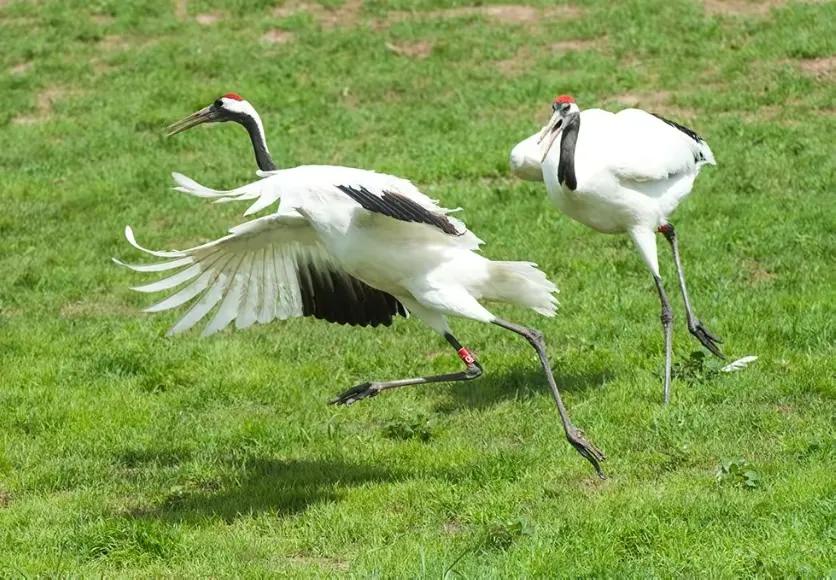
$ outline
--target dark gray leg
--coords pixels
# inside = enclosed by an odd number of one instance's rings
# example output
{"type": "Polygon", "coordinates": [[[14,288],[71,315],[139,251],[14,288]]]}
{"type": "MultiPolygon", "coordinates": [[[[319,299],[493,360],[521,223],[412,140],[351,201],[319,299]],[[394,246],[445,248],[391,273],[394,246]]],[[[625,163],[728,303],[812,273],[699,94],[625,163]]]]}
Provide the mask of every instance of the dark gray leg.
{"type": "Polygon", "coordinates": [[[665,346],[664,396],[664,403],[668,404],[670,397],[671,372],[672,356],[672,311],[669,300],[663,286],[662,279],[654,274],[654,278],[661,302],[661,320],[663,327],[665,346]]]}
{"type": "Polygon", "coordinates": [[[684,271],[681,262],[677,239],[676,232],[672,224],[666,224],[659,227],[659,230],[664,236],[671,246],[678,277],[679,285],[684,301],[689,332],[694,336],[713,354],[721,359],[725,358],[716,343],[723,343],[719,338],[710,333],[694,315],[690,303],[686,287],[684,271]]]}
{"type": "Polygon", "coordinates": [[[446,333],[445,338],[457,352],[459,356],[466,365],[466,370],[461,372],[381,382],[366,382],[347,390],[329,402],[332,404],[349,405],[368,397],[373,397],[386,390],[415,385],[443,382],[468,381],[480,377],[483,373],[483,367],[467,349],[461,345],[453,335],[446,333]]]}
{"type": "Polygon", "coordinates": [[[605,459],[604,454],[585,438],[584,433],[573,425],[566,409],[563,403],[546,354],[544,335],[538,331],[500,319],[495,319],[494,324],[523,336],[532,346],[536,351],[545,374],[559,413],[567,439],[579,453],[591,463],[602,480],[606,478],[599,463],[605,459]]]}

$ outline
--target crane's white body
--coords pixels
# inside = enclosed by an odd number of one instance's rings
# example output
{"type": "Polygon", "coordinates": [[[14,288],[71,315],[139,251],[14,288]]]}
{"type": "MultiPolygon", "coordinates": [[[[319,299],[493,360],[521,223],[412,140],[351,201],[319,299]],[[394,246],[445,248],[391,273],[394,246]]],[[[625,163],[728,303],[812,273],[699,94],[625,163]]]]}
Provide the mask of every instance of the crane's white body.
{"type": "Polygon", "coordinates": [[[536,133],[517,144],[511,151],[509,159],[510,166],[513,174],[519,178],[529,181],[543,181],[542,164],[542,150],[539,143],[540,139],[539,133],[536,133]]]}
{"type": "MultiPolygon", "coordinates": [[[[573,191],[558,182],[558,166],[560,162],[562,136],[555,142],[542,162],[542,174],[550,199],[559,210],[575,220],[603,233],[629,233],[636,243],[647,265],[655,275],[659,275],[655,236],[657,228],[664,224],[683,198],[689,194],[701,167],[706,164],[716,164],[707,142],[698,141],[655,116],[638,109],[626,109],[614,114],[600,109],[588,109],[580,112],[580,127],[575,148],[574,162],[577,185],[573,191]]],[[[536,173],[537,159],[543,158],[536,134],[515,146],[516,155],[512,154],[512,167],[516,173],[530,176],[536,173]]]]}
{"type": "Polygon", "coordinates": [[[217,306],[216,314],[203,331],[209,335],[235,321],[238,328],[303,315],[301,279],[298,272],[307,268],[331,272],[331,276],[349,276],[390,295],[441,334],[448,332],[446,314],[492,323],[495,317],[479,301],[494,300],[526,306],[550,317],[556,309],[555,287],[533,263],[492,261],[477,253],[481,240],[407,180],[366,170],[331,166],[304,166],[262,174],[262,179],[231,191],[213,191],[182,175],[174,174],[179,190],[218,201],[255,200],[245,214],[251,214],[279,202],[276,213],[236,226],[227,236],[195,248],[172,252],[155,252],[139,247],[128,228],[127,238],[136,248],[171,260],[157,265],[128,266],[141,271],[180,269],[179,273],[136,290],[154,292],[188,283],[180,291],[147,310],[169,310],[196,298],[195,306],[171,329],[172,334],[191,328],[217,306]],[[442,215],[456,228],[455,236],[427,223],[406,221],[368,210],[337,186],[361,187],[378,198],[392,192],[435,214],[442,215]]]}

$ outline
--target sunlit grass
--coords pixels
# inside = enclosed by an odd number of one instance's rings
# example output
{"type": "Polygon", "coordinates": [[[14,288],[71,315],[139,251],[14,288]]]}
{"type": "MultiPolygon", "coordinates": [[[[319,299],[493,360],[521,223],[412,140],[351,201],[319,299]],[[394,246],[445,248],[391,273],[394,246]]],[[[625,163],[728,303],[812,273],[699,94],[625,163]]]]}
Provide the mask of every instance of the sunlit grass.
{"type": "MultiPolygon", "coordinates": [[[[834,472],[833,193],[833,3],[723,2],[580,2],[575,5],[473,7],[461,2],[326,2],[300,10],[258,0],[130,3],[102,0],[95,2],[0,2],[0,167],[0,575],[240,576],[245,575],[467,576],[822,576],[832,569],[834,472]],[[111,255],[137,259],[121,235],[125,223],[150,247],[179,247],[218,236],[243,219],[241,205],[212,206],[169,190],[172,169],[222,188],[254,179],[255,166],[244,131],[230,126],[205,127],[167,141],[161,128],[233,89],[259,107],[278,163],[336,163],[402,174],[461,214],[494,258],[535,260],[560,286],[561,311],[554,320],[500,307],[502,315],[543,330],[573,418],[608,455],[604,483],[566,443],[544,381],[525,342],[494,328],[456,320],[456,335],[479,354],[488,374],[475,383],[406,389],[343,409],[326,406],[328,398],[357,382],[452,370],[458,362],[443,341],[414,319],[380,330],[348,328],[299,319],[208,339],[162,337],[175,317],[141,315],[148,298],[127,289],[140,279],[110,263],[111,255]],[[721,337],[731,358],[754,353],[761,359],[740,374],[719,373],[699,356],[677,307],[673,402],[661,407],[662,342],[655,289],[629,239],[599,235],[557,214],[540,185],[511,180],[506,161],[510,146],[539,128],[554,93],[571,93],[583,106],[640,106],[687,123],[708,139],[720,165],[705,170],[675,217],[697,314],[721,337]]],[[[662,253],[663,273],[673,282],[670,257],[662,253]]]]}

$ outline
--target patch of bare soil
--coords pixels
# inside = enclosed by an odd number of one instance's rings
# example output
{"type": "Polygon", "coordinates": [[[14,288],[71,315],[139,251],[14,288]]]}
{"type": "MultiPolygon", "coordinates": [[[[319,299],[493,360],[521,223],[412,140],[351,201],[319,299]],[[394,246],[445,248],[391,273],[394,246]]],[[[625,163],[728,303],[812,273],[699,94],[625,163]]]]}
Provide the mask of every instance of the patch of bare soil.
{"type": "Polygon", "coordinates": [[[24,62],[13,66],[9,68],[9,74],[15,76],[23,75],[29,71],[32,67],[32,62],[24,62]]]}
{"type": "Polygon", "coordinates": [[[11,503],[12,499],[11,494],[0,489],[0,508],[6,507],[11,503]]]}
{"type": "Polygon", "coordinates": [[[766,16],[772,9],[787,4],[786,0],[704,0],[703,3],[705,11],[710,14],[725,16],[766,16]]]}
{"type": "Polygon", "coordinates": [[[345,560],[334,558],[310,556],[311,555],[297,555],[288,559],[293,563],[300,566],[310,567],[311,565],[320,567],[324,569],[340,572],[348,572],[350,568],[349,563],[345,560]]]}
{"type": "Polygon", "coordinates": [[[209,12],[207,13],[202,13],[195,16],[195,21],[199,24],[203,26],[209,26],[215,24],[223,19],[223,14],[219,12],[209,12]]]}
{"type": "Polygon", "coordinates": [[[113,34],[105,36],[97,42],[98,52],[90,59],[90,64],[94,73],[99,76],[106,74],[116,67],[108,61],[112,55],[132,50],[136,51],[159,43],[159,38],[129,36],[125,36],[113,34]]]}
{"type": "Polygon", "coordinates": [[[418,42],[406,43],[386,43],[386,48],[397,55],[411,58],[420,59],[426,58],[432,53],[433,44],[427,41],[416,41],[418,42]]]}
{"type": "Polygon", "coordinates": [[[105,75],[111,72],[115,67],[110,64],[99,59],[91,59],[91,65],[92,69],[96,76],[100,76],[105,75]]]}
{"type": "Polygon", "coordinates": [[[98,47],[103,50],[109,52],[126,50],[129,46],[128,41],[123,37],[119,35],[107,35],[98,42],[98,47]]]}
{"type": "Polygon", "coordinates": [[[399,22],[414,20],[429,20],[450,19],[471,16],[483,16],[500,23],[517,24],[534,24],[548,20],[566,20],[576,18],[582,15],[583,11],[579,8],[570,6],[560,6],[548,8],[539,8],[522,5],[493,5],[489,6],[463,6],[422,12],[418,11],[407,12],[403,11],[397,11],[389,13],[384,20],[375,22],[374,29],[382,29],[399,22]]]}
{"type": "Polygon", "coordinates": [[[262,42],[269,44],[286,44],[294,40],[294,34],[291,32],[278,29],[272,29],[265,33],[261,38],[262,42]]]}
{"type": "Polygon", "coordinates": [[[185,20],[188,16],[188,0],[174,0],[174,14],[177,19],[181,21],[185,20]]]}
{"type": "Polygon", "coordinates": [[[631,107],[641,107],[645,108],[664,105],[669,102],[671,94],[669,91],[655,91],[653,92],[630,92],[618,94],[608,98],[607,100],[619,103],[631,107]]]}
{"type": "Polygon", "coordinates": [[[49,119],[52,113],[54,103],[69,95],[75,94],[75,91],[59,86],[45,88],[36,96],[36,105],[34,113],[19,115],[14,117],[11,122],[14,124],[21,124],[26,125],[45,121],[49,119]]]}
{"type": "Polygon", "coordinates": [[[273,15],[278,18],[284,18],[301,13],[306,13],[310,15],[322,26],[327,29],[331,29],[339,27],[350,27],[358,24],[363,5],[362,0],[346,0],[340,7],[328,8],[314,2],[307,2],[303,0],[289,0],[273,11],[273,15]]]}
{"type": "Polygon", "coordinates": [[[433,18],[453,18],[474,15],[486,16],[504,23],[521,24],[534,23],[547,19],[569,19],[579,17],[582,13],[580,8],[569,6],[560,6],[542,9],[524,5],[492,5],[488,6],[465,6],[427,12],[426,16],[433,18]]]}
{"type": "Polygon", "coordinates": [[[550,46],[551,51],[556,54],[571,52],[576,52],[596,50],[602,49],[606,43],[605,37],[592,39],[576,39],[560,41],[552,44],[550,46]]]}
{"type": "MultiPolygon", "coordinates": [[[[536,59],[544,55],[540,55],[532,52],[530,48],[524,46],[517,51],[515,55],[509,58],[493,62],[496,70],[506,77],[514,77],[524,73],[536,59]]],[[[595,39],[579,39],[560,41],[550,45],[549,50],[552,55],[559,55],[571,52],[594,50],[601,50],[606,44],[605,37],[595,39]]]]}
{"type": "Polygon", "coordinates": [[[579,480],[583,490],[588,495],[599,494],[602,490],[606,489],[607,480],[603,480],[596,476],[586,476],[579,480]]]}
{"type": "Polygon", "coordinates": [[[521,50],[512,57],[494,62],[494,66],[497,71],[505,77],[512,78],[524,73],[528,65],[527,54],[522,54],[529,52],[525,50],[521,50]]]}
{"type": "MultiPolygon", "coordinates": [[[[393,11],[381,19],[370,22],[373,29],[380,30],[399,22],[414,20],[448,19],[474,15],[487,17],[497,22],[513,24],[532,24],[548,20],[570,19],[579,17],[583,12],[580,8],[569,6],[560,6],[545,8],[508,4],[510,5],[468,6],[426,11],[393,11]]],[[[273,15],[278,18],[284,18],[301,13],[308,13],[322,26],[327,29],[357,26],[361,21],[363,4],[362,0],[347,0],[341,5],[335,8],[325,7],[315,2],[302,0],[289,0],[273,10],[273,15]]]]}
{"type": "Polygon", "coordinates": [[[445,522],[442,526],[442,532],[447,535],[458,535],[464,531],[464,526],[460,522],[455,520],[445,522]]]}
{"type": "Polygon", "coordinates": [[[748,281],[750,285],[755,286],[770,282],[778,276],[769,270],[760,262],[756,260],[748,260],[744,263],[744,267],[748,275],[748,281]]]}
{"type": "Polygon", "coordinates": [[[812,59],[803,59],[795,62],[804,71],[820,79],[831,79],[834,75],[834,70],[836,70],[836,57],[831,56],[812,59]]]}
{"type": "Polygon", "coordinates": [[[523,5],[499,5],[495,6],[465,7],[447,9],[439,12],[442,17],[454,17],[477,14],[487,16],[503,22],[520,23],[535,22],[540,16],[540,12],[537,8],[523,5]]]}
{"type": "Polygon", "coordinates": [[[693,110],[671,104],[672,92],[663,90],[658,91],[632,92],[623,93],[606,98],[600,107],[610,110],[615,110],[621,108],[640,108],[649,112],[660,114],[678,122],[687,122],[695,118],[697,114],[693,110]]]}
{"type": "Polygon", "coordinates": [[[100,26],[106,26],[113,23],[114,19],[112,16],[104,14],[95,14],[91,16],[92,22],[100,26]]]}

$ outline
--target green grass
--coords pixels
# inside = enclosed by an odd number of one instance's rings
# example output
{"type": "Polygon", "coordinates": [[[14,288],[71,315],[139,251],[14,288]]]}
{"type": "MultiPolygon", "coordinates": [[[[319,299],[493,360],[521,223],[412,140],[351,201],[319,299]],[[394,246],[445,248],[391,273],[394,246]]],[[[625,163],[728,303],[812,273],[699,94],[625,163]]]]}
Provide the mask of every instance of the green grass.
{"type": "MultiPolygon", "coordinates": [[[[444,13],[442,1],[339,3],[291,14],[261,0],[170,2],[12,2],[0,2],[0,392],[0,575],[423,576],[826,576],[836,568],[834,553],[834,228],[834,3],[732,2],[724,13],[684,0],[585,2],[524,22],[504,21],[478,9],[444,13]],[[561,287],[561,310],[554,320],[502,307],[497,313],[545,331],[555,370],[574,420],[609,456],[604,483],[567,443],[531,350],[518,338],[488,326],[454,320],[455,334],[479,353],[488,375],[476,383],[408,389],[345,408],[326,406],[327,398],[357,382],[458,369],[445,343],[414,319],[384,330],[346,328],[305,319],[212,337],[163,338],[174,317],[141,315],[149,299],[127,289],[143,278],[113,266],[110,256],[138,259],[121,236],[127,223],[149,247],[178,247],[216,237],[242,219],[243,205],[214,206],[170,191],[169,171],[178,170],[216,187],[251,181],[255,166],[242,129],[219,125],[165,140],[162,127],[233,89],[261,108],[274,154],[281,164],[337,163],[406,175],[448,207],[463,206],[468,225],[486,240],[490,258],[535,260],[561,287]],[[657,298],[650,278],[627,238],[602,236],[556,213],[541,186],[512,180],[505,165],[509,148],[544,122],[554,93],[573,93],[582,107],[639,105],[687,123],[709,139],[720,166],[706,169],[673,221],[679,228],[695,308],[731,357],[757,353],[761,359],[742,373],[726,374],[691,354],[698,350],[677,307],[673,402],[660,405],[662,357],[657,298]],[[269,44],[261,37],[278,28],[288,42],[269,44]],[[200,25],[195,16],[208,12],[221,19],[200,25]]],[[[674,293],[671,258],[662,251],[663,270],[674,293]]]]}

